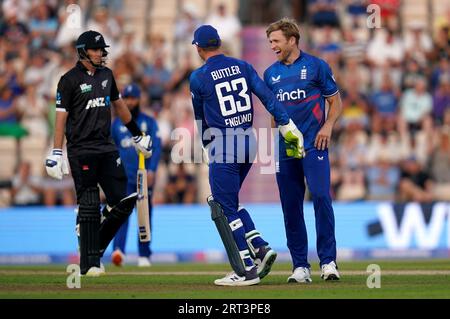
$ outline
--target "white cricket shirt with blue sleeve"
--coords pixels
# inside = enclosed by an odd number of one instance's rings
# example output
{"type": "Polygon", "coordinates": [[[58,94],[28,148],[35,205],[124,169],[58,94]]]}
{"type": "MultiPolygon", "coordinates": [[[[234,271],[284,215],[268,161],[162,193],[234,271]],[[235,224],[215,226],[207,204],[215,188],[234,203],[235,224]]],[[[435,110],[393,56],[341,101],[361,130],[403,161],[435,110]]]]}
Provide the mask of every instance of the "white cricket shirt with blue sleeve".
{"type": "Polygon", "coordinates": [[[195,117],[196,121],[201,121],[202,129],[201,133],[203,145],[209,144],[209,140],[205,140],[204,131],[209,128],[218,128],[225,136],[227,133],[227,129],[247,129],[252,127],[254,113],[251,93],[254,93],[261,101],[265,107],[274,117],[277,123],[281,125],[287,124],[289,120],[288,114],[277,100],[265,83],[258,75],[254,68],[247,62],[220,54],[209,58],[204,65],[193,72],[190,77],[190,86],[195,117]]]}
{"type": "MultiPolygon", "coordinates": [[[[325,108],[325,99],[338,93],[339,91],[334,78],[330,67],[324,60],[301,51],[300,57],[291,65],[287,65],[278,61],[271,65],[264,73],[264,80],[276,97],[284,106],[290,117],[302,133],[304,137],[304,145],[306,151],[313,149],[316,136],[326,119],[325,108]]],[[[280,159],[289,159],[285,154],[284,143],[279,142],[279,149],[280,159]]]]}

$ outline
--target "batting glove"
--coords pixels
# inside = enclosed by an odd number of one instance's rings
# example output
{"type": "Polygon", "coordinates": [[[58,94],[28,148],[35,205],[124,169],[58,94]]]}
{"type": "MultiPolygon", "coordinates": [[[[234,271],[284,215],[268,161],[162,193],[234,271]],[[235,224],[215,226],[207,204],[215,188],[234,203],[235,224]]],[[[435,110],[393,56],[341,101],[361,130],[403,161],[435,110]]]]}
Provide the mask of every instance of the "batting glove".
{"type": "Polygon", "coordinates": [[[304,141],[302,133],[298,129],[290,118],[288,124],[279,126],[280,133],[281,133],[284,139],[286,149],[286,153],[288,156],[300,159],[305,157],[306,154],[304,148],[304,141]]]}
{"type": "Polygon", "coordinates": [[[61,180],[63,177],[63,175],[68,175],[69,173],[68,164],[65,158],[63,157],[61,149],[53,149],[51,155],[48,156],[45,163],[46,167],[46,171],[49,176],[53,178],[61,180]]]}
{"type": "Polygon", "coordinates": [[[146,158],[147,158],[151,157],[152,153],[152,148],[151,150],[152,144],[152,140],[150,136],[148,135],[144,135],[140,136],[134,136],[133,138],[134,142],[134,146],[137,152],[141,152],[144,156],[146,158]]]}

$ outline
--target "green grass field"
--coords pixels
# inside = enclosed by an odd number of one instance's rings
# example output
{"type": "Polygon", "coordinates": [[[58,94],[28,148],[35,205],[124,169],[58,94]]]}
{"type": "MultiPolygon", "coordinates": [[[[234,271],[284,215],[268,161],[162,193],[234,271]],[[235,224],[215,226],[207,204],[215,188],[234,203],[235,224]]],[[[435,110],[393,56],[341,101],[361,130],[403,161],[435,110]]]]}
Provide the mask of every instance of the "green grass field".
{"type": "Polygon", "coordinates": [[[450,298],[450,260],[433,260],[386,261],[378,260],[351,262],[343,262],[339,263],[342,279],[338,282],[326,282],[320,279],[320,274],[317,263],[313,265],[313,282],[309,284],[287,284],[286,280],[291,271],[289,263],[275,263],[270,275],[263,279],[259,285],[247,287],[218,287],[213,284],[214,279],[221,277],[230,270],[226,264],[157,264],[145,269],[132,266],[116,267],[106,264],[107,276],[92,278],[81,277],[81,289],[69,289],[66,285],[67,275],[65,265],[36,266],[0,266],[0,299],[11,298],[122,298],[206,299],[239,298],[274,299],[342,298],[356,299],[361,298],[450,298]],[[369,275],[366,271],[368,264],[378,264],[381,269],[381,288],[369,289],[366,284],[369,275]]]}

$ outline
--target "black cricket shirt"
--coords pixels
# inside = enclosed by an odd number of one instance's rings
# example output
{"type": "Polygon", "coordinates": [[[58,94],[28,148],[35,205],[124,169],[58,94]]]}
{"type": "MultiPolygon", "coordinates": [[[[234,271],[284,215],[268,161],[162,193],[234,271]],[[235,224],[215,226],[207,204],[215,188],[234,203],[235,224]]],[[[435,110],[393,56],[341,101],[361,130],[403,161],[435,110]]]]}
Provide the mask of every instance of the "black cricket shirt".
{"type": "Polygon", "coordinates": [[[111,102],[121,98],[112,72],[108,67],[97,69],[93,75],[83,66],[81,62],[77,62],[75,66],[61,77],[58,85],[56,97],[56,112],[68,112],[68,115],[65,131],[67,142],[67,148],[69,156],[74,156],[90,154],[97,154],[116,151],[117,149],[111,136],[111,102]]]}

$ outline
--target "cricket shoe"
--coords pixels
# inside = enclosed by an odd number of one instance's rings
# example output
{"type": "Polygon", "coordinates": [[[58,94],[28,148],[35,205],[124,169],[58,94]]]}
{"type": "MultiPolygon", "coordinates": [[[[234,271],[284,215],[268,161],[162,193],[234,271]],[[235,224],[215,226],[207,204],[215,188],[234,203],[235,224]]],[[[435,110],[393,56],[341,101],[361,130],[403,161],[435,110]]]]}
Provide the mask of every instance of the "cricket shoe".
{"type": "Polygon", "coordinates": [[[148,257],[142,257],[142,256],[138,258],[138,262],[137,263],[138,267],[150,267],[151,265],[151,263],[148,257]]]}
{"type": "Polygon", "coordinates": [[[236,272],[232,272],[228,274],[224,277],[220,279],[215,280],[213,284],[220,286],[246,286],[255,285],[259,283],[260,279],[257,273],[257,267],[254,267],[247,271],[246,272],[244,276],[240,276],[235,273],[236,272]]]}
{"type": "Polygon", "coordinates": [[[258,249],[258,252],[255,253],[255,258],[254,262],[257,267],[257,273],[260,279],[262,279],[266,276],[268,275],[271,270],[271,268],[277,257],[277,253],[271,248],[268,246],[263,246],[258,249]]]}
{"type": "Polygon", "coordinates": [[[102,276],[106,274],[104,268],[100,267],[92,267],[82,276],[91,277],[97,277],[102,276]]]}
{"type": "Polygon", "coordinates": [[[312,282],[310,269],[306,267],[297,267],[294,271],[293,273],[287,280],[288,283],[310,283],[312,282]]]}
{"type": "Polygon", "coordinates": [[[123,265],[125,256],[124,255],[120,249],[116,249],[112,254],[111,256],[111,260],[114,265],[119,267],[123,265]]]}
{"type": "Polygon", "coordinates": [[[333,261],[327,264],[323,264],[321,267],[322,272],[321,274],[321,278],[325,280],[339,280],[340,278],[339,272],[338,272],[336,263],[333,261]]]}

